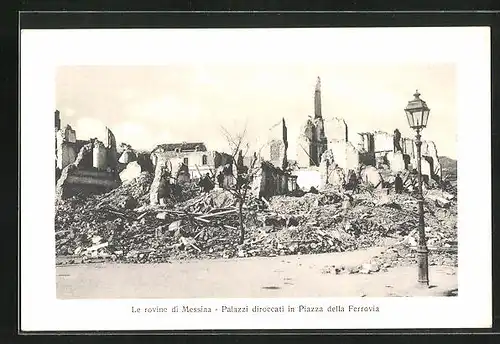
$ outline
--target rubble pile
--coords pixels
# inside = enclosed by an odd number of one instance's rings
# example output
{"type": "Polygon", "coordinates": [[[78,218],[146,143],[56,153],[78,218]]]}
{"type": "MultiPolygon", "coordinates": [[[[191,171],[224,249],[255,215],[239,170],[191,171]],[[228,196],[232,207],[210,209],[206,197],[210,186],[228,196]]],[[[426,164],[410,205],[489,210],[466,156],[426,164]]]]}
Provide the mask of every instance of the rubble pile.
{"type": "MultiPolygon", "coordinates": [[[[401,242],[401,245],[408,244],[415,245],[418,236],[415,230],[418,226],[418,205],[417,200],[406,194],[378,195],[367,193],[361,193],[342,197],[338,195],[329,202],[324,202],[324,195],[309,194],[305,197],[300,198],[286,197],[273,197],[270,203],[270,210],[284,218],[296,220],[297,225],[281,229],[267,241],[276,240],[274,254],[311,253],[318,253],[344,251],[377,246],[386,246],[388,242],[401,242]]],[[[429,200],[426,205],[426,220],[428,244],[440,247],[448,245],[456,245],[456,208],[447,209],[439,207],[429,200]]]]}
{"type": "Polygon", "coordinates": [[[307,213],[318,207],[330,204],[334,204],[340,202],[343,198],[343,196],[332,191],[328,192],[320,193],[317,194],[313,193],[307,193],[301,197],[281,196],[275,196],[271,198],[270,205],[270,210],[277,211],[283,213],[307,213]]]}
{"type": "MultiPolygon", "coordinates": [[[[418,235],[418,203],[414,196],[407,194],[391,194],[362,190],[356,193],[337,189],[331,189],[316,193],[307,193],[301,197],[287,196],[274,196],[268,200],[248,197],[243,207],[245,238],[243,244],[239,244],[240,233],[239,206],[237,198],[229,191],[217,188],[207,193],[200,194],[199,188],[192,184],[181,184],[170,201],[162,205],[149,205],[149,189],[153,176],[144,171],[139,177],[107,194],[83,199],[75,197],[62,202],[56,206],[56,251],[58,256],[74,256],[75,262],[99,259],[109,259],[120,262],[147,263],[165,262],[171,259],[204,258],[221,258],[340,252],[375,246],[391,247],[379,259],[377,263],[386,266],[415,263],[415,251],[418,235]]],[[[425,196],[425,220],[431,264],[456,265],[456,204],[454,195],[435,190],[428,190],[425,196]]]]}
{"type": "MultiPolygon", "coordinates": [[[[152,176],[146,175],[105,195],[83,199],[75,197],[59,203],[56,207],[56,255],[77,255],[86,258],[110,258],[114,260],[130,262],[157,262],[164,261],[169,257],[183,258],[191,257],[204,250],[209,255],[213,252],[222,250],[238,240],[238,220],[234,197],[228,191],[216,190],[209,194],[200,195],[180,203],[176,203],[174,207],[170,205],[152,207],[148,205],[148,188],[142,186],[149,185],[152,176]],[[215,250],[207,246],[215,246],[215,250]]],[[[195,188],[184,184],[181,188],[184,198],[200,192],[195,188]]]]}
{"type": "Polygon", "coordinates": [[[100,205],[106,204],[107,205],[123,208],[132,209],[140,205],[146,204],[149,200],[148,195],[150,185],[153,179],[154,175],[148,172],[142,172],[138,177],[134,179],[129,183],[124,183],[119,187],[104,195],[95,197],[94,198],[99,200],[101,204],[100,205]]]}

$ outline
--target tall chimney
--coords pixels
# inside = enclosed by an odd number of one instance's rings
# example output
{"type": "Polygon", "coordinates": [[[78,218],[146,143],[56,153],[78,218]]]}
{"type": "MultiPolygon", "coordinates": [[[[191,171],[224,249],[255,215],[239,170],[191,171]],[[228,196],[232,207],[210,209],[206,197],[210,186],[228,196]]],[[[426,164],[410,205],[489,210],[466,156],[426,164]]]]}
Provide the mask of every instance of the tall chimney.
{"type": "Polygon", "coordinates": [[[315,86],[314,106],[314,117],[317,118],[322,118],[321,105],[321,81],[319,75],[317,78],[316,88],[315,86]]]}

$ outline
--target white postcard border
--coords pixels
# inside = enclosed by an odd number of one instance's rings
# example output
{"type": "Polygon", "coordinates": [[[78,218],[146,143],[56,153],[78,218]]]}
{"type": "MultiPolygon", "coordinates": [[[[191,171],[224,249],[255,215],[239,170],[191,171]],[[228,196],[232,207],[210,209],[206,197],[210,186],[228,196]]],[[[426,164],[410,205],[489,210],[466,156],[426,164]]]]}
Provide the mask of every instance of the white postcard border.
{"type": "Polygon", "coordinates": [[[242,329],[353,329],[490,327],[492,322],[491,271],[491,226],[490,57],[490,29],[485,27],[451,28],[283,29],[185,30],[24,30],[21,35],[21,277],[21,327],[22,331],[242,329]],[[201,57],[204,63],[250,63],[290,61],[308,63],[328,60],[332,63],[369,64],[452,62],[457,66],[458,147],[457,151],[459,191],[458,216],[459,244],[459,296],[451,298],[378,298],[282,299],[108,300],[56,300],[53,221],[54,217],[53,113],[55,108],[55,67],[61,65],[162,65],[179,61],[199,63],[201,57]],[[379,313],[303,313],[262,314],[180,313],[132,314],[131,306],[169,307],[175,305],[219,307],[224,304],[273,305],[378,305],[379,313]],[[479,177],[483,184],[478,186],[479,177]]]}

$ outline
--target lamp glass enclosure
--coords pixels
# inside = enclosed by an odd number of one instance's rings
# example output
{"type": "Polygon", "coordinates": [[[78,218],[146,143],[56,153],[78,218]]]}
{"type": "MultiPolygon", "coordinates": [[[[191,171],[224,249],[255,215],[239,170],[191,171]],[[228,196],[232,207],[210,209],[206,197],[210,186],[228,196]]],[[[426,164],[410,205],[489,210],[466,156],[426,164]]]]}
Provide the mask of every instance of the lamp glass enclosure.
{"type": "Polygon", "coordinates": [[[417,91],[414,95],[415,98],[413,100],[409,101],[407,106],[405,109],[406,116],[410,127],[416,130],[420,130],[426,127],[430,111],[425,101],[420,98],[420,93],[417,91]]]}

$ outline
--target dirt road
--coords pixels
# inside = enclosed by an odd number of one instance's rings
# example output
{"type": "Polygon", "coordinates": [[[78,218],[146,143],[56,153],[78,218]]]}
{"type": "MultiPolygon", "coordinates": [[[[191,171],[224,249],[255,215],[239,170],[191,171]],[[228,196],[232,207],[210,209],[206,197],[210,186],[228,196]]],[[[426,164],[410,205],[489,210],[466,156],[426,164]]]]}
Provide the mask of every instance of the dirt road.
{"type": "Polygon", "coordinates": [[[378,272],[371,274],[346,274],[338,275],[321,272],[322,268],[328,265],[343,266],[355,266],[366,262],[381,252],[381,247],[372,249],[352,252],[291,256],[244,258],[224,260],[195,260],[158,264],[114,264],[110,263],[81,265],[60,266],[56,267],[57,281],[57,297],[63,299],[86,298],[252,298],[265,297],[322,297],[439,296],[447,294],[458,287],[456,268],[430,266],[431,289],[419,289],[416,284],[417,272],[416,266],[391,268],[386,272],[378,272]]]}

